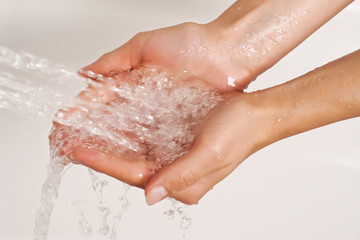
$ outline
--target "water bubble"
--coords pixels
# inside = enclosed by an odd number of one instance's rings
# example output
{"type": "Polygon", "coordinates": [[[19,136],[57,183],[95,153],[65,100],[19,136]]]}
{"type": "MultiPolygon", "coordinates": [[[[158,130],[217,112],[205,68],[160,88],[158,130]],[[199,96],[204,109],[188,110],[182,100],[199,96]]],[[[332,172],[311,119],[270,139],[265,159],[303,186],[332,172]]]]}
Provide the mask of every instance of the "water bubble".
{"type": "Polygon", "coordinates": [[[237,86],[235,84],[235,79],[230,76],[228,76],[228,85],[232,87],[233,87],[237,86]]]}
{"type": "Polygon", "coordinates": [[[106,224],[102,225],[103,226],[99,229],[99,233],[102,235],[107,235],[109,233],[110,229],[111,228],[107,225],[106,224]]]}
{"type": "Polygon", "coordinates": [[[187,217],[186,217],[182,218],[182,219],[180,223],[180,228],[183,229],[188,229],[190,226],[192,222],[191,218],[187,217]]]}
{"type": "Polygon", "coordinates": [[[173,209],[169,209],[165,211],[164,211],[163,215],[165,216],[167,220],[172,220],[175,216],[175,210],[173,209]]]}
{"type": "Polygon", "coordinates": [[[179,207],[178,206],[177,211],[180,215],[181,217],[185,212],[185,211],[183,207],[179,207]]]}
{"type": "Polygon", "coordinates": [[[90,225],[85,219],[81,218],[80,217],[79,224],[79,229],[83,235],[87,237],[91,237],[93,233],[92,230],[92,229],[90,225]]]}
{"type": "Polygon", "coordinates": [[[110,213],[110,209],[106,207],[99,207],[99,211],[100,215],[104,216],[102,217],[107,217],[110,213]]]}

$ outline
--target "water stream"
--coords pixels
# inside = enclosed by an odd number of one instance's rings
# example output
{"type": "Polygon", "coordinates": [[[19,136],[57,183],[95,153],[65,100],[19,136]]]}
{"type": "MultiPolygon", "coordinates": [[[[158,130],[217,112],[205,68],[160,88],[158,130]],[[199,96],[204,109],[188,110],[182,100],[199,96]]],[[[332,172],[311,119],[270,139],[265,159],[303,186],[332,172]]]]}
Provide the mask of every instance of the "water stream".
{"type": "MultiPolygon", "coordinates": [[[[116,155],[135,153],[145,157],[146,161],[152,161],[160,168],[176,160],[188,151],[194,138],[194,129],[202,120],[210,109],[217,105],[223,99],[220,94],[199,82],[184,83],[177,81],[169,74],[158,69],[143,68],[109,77],[105,77],[88,72],[87,74],[97,78],[94,82],[79,76],[74,69],[25,52],[19,53],[0,46],[0,109],[5,109],[20,112],[24,114],[53,120],[55,124],[50,133],[50,162],[48,168],[48,176],[42,187],[40,202],[35,219],[34,240],[43,240],[47,239],[52,210],[56,201],[62,177],[72,164],[68,154],[78,147],[85,147],[112,153],[116,155]],[[80,96],[74,98],[82,89],[80,96]]],[[[124,185],[124,189],[119,198],[122,207],[119,213],[115,213],[111,223],[109,219],[111,210],[103,201],[103,188],[108,184],[96,171],[89,170],[93,188],[98,200],[98,211],[102,223],[98,231],[101,236],[113,240],[118,239],[117,227],[125,212],[130,205],[127,195],[129,185],[124,185]]],[[[185,230],[191,225],[191,218],[188,217],[184,206],[172,200],[172,207],[164,212],[164,216],[171,219],[177,214],[181,217],[180,228],[185,230]]],[[[79,227],[84,236],[90,237],[95,235],[93,230],[87,222],[83,209],[78,204],[79,219],[79,227]]]]}

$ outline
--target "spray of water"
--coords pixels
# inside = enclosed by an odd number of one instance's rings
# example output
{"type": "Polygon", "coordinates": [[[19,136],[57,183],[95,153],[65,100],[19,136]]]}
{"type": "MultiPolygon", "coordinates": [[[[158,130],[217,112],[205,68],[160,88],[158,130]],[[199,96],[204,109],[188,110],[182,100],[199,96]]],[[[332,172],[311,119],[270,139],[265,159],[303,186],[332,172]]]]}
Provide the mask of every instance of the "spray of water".
{"type": "Polygon", "coordinates": [[[87,80],[79,76],[74,69],[66,65],[54,63],[44,58],[38,57],[26,52],[16,52],[10,49],[0,46],[0,109],[5,109],[18,112],[35,117],[43,117],[51,119],[58,109],[65,105],[70,104],[76,93],[82,89],[87,80]]]}
{"type": "MultiPolygon", "coordinates": [[[[50,163],[48,169],[48,176],[43,185],[39,208],[36,214],[34,240],[46,240],[48,231],[51,215],[57,196],[62,177],[66,170],[72,164],[68,154],[78,147],[86,147],[118,155],[133,153],[142,156],[148,161],[153,161],[158,168],[165,166],[176,160],[188,151],[194,138],[194,131],[197,125],[204,119],[205,115],[223,99],[221,94],[201,83],[196,81],[186,82],[178,80],[168,73],[159,69],[141,68],[109,77],[105,77],[91,72],[82,73],[96,80],[89,81],[79,76],[75,70],[63,65],[53,63],[46,59],[37,57],[27,53],[18,53],[6,48],[0,47],[0,108],[18,111],[38,117],[44,117],[53,118],[54,124],[50,134],[50,163]],[[79,96],[73,97],[86,83],[88,85],[79,96]]],[[[129,202],[126,196],[126,191],[119,199],[123,206],[121,211],[114,217],[112,227],[109,221],[109,215],[111,211],[104,203],[102,189],[107,185],[96,172],[89,170],[94,191],[98,197],[98,208],[102,221],[99,231],[101,236],[107,236],[111,239],[117,239],[116,227],[121,218],[123,213],[129,206],[129,202]]],[[[181,218],[181,228],[186,230],[192,221],[187,215],[184,207],[178,205],[174,202],[172,208],[166,211],[165,215],[170,218],[177,212],[181,218]]],[[[90,236],[93,231],[84,217],[84,214],[79,207],[80,219],[79,224],[85,235],[90,236]]]]}
{"type": "Polygon", "coordinates": [[[61,150],[57,155],[65,154],[80,145],[97,149],[117,155],[132,153],[143,156],[149,161],[155,161],[159,167],[169,164],[180,157],[188,151],[193,140],[195,128],[204,118],[208,111],[218,104],[222,99],[221,95],[200,82],[178,82],[165,72],[156,69],[140,68],[108,78],[102,77],[94,82],[69,106],[59,111],[54,120],[57,124],[52,133],[51,144],[55,150],[61,150]]]}

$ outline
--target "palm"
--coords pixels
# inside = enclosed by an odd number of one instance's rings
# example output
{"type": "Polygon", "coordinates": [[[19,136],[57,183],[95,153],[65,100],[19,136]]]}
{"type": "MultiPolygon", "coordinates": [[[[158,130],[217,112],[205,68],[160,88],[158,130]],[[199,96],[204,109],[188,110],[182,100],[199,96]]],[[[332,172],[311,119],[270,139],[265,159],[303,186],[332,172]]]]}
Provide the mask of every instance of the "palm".
{"type": "Polygon", "coordinates": [[[180,25],[148,32],[138,34],[128,42],[119,48],[102,56],[99,60],[84,69],[97,73],[106,75],[120,72],[140,66],[145,66],[163,68],[170,72],[181,80],[186,81],[194,79],[199,79],[203,81],[207,84],[221,91],[233,91],[236,83],[236,89],[240,90],[246,86],[250,81],[252,77],[246,66],[237,60],[234,59],[233,54],[219,39],[216,39],[216,32],[208,29],[201,25],[190,23],[186,23],[180,25]]]}

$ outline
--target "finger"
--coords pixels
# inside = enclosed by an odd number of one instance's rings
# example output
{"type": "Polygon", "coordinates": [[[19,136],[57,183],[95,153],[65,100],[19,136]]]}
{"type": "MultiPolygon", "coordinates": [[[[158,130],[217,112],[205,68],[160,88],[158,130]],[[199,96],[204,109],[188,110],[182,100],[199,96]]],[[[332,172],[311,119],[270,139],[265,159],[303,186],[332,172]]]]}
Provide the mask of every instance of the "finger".
{"type": "Polygon", "coordinates": [[[92,111],[91,110],[96,106],[100,107],[99,103],[105,105],[111,102],[117,98],[118,94],[112,90],[112,87],[117,86],[119,80],[120,82],[122,77],[120,73],[116,79],[110,78],[104,78],[104,79],[92,82],[89,86],[78,94],[70,106],[66,106],[58,110],[56,114],[54,119],[53,124],[59,126],[59,122],[65,124],[71,117],[80,118],[86,118],[87,113],[92,111]]]}
{"type": "Polygon", "coordinates": [[[136,154],[131,154],[123,155],[120,157],[109,154],[95,150],[90,149],[86,148],[80,148],[71,153],[70,158],[74,161],[81,164],[98,171],[113,177],[119,180],[140,188],[144,188],[146,182],[154,173],[154,169],[155,167],[153,163],[147,161],[142,157],[136,154]]]}
{"type": "Polygon", "coordinates": [[[181,158],[169,165],[158,171],[156,175],[148,181],[145,191],[147,204],[152,205],[168,196],[173,196],[188,188],[205,176],[214,172],[220,169],[228,167],[227,161],[223,161],[216,153],[216,146],[208,147],[210,146],[205,146],[201,143],[196,143],[190,152],[181,158]]]}
{"type": "Polygon", "coordinates": [[[215,185],[221,181],[232,172],[235,168],[235,166],[230,165],[230,166],[219,170],[209,174],[203,177],[196,182],[192,185],[185,189],[181,191],[171,195],[168,196],[172,198],[189,205],[197,204],[204,195],[211,190],[212,190],[215,185]]]}
{"type": "Polygon", "coordinates": [[[97,82],[90,85],[84,90],[79,93],[76,97],[76,99],[81,101],[85,103],[94,102],[105,104],[109,103],[110,102],[115,99],[117,95],[112,89],[112,87],[117,85],[117,84],[114,79],[105,79],[97,82]]]}
{"type": "Polygon", "coordinates": [[[145,37],[139,37],[140,33],[133,38],[129,41],[120,47],[112,51],[105,54],[93,63],[79,70],[79,74],[85,77],[95,78],[86,73],[90,71],[95,74],[100,74],[106,76],[112,76],[118,74],[116,73],[127,71],[139,65],[141,61],[141,55],[143,39],[145,37]]]}

